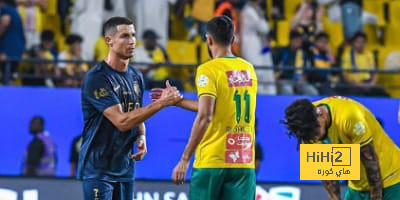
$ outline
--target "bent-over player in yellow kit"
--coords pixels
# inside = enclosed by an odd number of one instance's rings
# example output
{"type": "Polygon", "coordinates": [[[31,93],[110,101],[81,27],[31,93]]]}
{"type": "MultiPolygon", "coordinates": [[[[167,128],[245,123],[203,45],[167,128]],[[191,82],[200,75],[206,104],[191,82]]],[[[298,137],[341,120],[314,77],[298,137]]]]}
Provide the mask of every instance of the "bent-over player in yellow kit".
{"type": "Polygon", "coordinates": [[[182,184],[184,180],[190,159],[196,149],[194,165],[190,186],[189,200],[219,200],[223,199],[230,200],[254,200],[256,183],[254,158],[255,136],[254,128],[257,86],[257,78],[253,66],[241,58],[233,56],[231,49],[234,28],[231,20],[225,16],[212,18],[207,24],[207,43],[213,59],[198,67],[196,77],[196,83],[199,101],[193,101],[185,99],[178,103],[178,106],[197,112],[197,116],[193,124],[191,135],[180,160],[173,172],[172,178],[178,184],[182,184]]]}
{"type": "MultiPolygon", "coordinates": [[[[360,155],[361,159],[360,180],[350,180],[343,199],[350,200],[378,199],[391,200],[396,200],[400,199],[400,150],[385,132],[373,114],[365,107],[361,104],[348,98],[339,96],[332,96],[315,102],[311,102],[307,99],[301,99],[296,101],[286,108],[285,113],[285,123],[290,133],[296,136],[299,142],[310,143],[341,144],[360,144],[360,155]]],[[[340,187],[338,181],[322,181],[329,194],[330,199],[341,199],[340,194],[340,187]]]]}

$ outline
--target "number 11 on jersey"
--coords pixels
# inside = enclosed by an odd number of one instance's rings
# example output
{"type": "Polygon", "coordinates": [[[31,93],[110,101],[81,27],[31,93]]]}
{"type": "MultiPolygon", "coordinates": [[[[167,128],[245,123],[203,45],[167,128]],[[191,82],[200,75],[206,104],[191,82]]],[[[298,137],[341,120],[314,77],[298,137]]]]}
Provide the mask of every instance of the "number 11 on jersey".
{"type": "MultiPolygon", "coordinates": [[[[238,92],[240,91],[236,90],[234,96],[233,100],[235,101],[236,107],[236,121],[238,124],[241,120],[242,116],[242,95],[238,92]]],[[[246,123],[249,123],[250,121],[250,96],[248,92],[248,90],[247,90],[244,92],[243,99],[245,103],[244,118],[244,119],[246,123]]]]}

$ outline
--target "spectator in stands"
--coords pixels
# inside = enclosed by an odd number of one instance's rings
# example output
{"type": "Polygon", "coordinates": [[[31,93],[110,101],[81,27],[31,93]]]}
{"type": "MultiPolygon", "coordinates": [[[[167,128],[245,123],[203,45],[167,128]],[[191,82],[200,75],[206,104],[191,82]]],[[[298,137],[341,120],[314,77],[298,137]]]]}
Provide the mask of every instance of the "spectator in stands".
{"type": "Polygon", "coordinates": [[[102,34],[97,40],[94,47],[94,60],[96,60],[98,61],[106,59],[106,58],[108,54],[109,49],[106,43],[104,35],[104,27],[102,27],[102,34]]]}
{"type": "Polygon", "coordinates": [[[68,50],[61,52],[59,56],[60,61],[57,66],[56,75],[61,75],[69,77],[63,80],[60,85],[70,87],[77,87],[81,85],[81,82],[85,72],[89,69],[88,65],[84,63],[74,62],[63,62],[61,61],[69,60],[74,61],[78,61],[83,59],[82,54],[82,45],[83,39],[80,35],[74,34],[70,34],[66,39],[66,43],[68,46],[68,50]]]}
{"type": "Polygon", "coordinates": [[[136,0],[134,5],[135,9],[135,27],[138,39],[141,40],[143,39],[143,33],[147,30],[152,29],[159,37],[159,43],[165,47],[167,43],[168,37],[168,31],[169,9],[169,4],[175,4],[178,0],[146,0],[144,1],[140,0],[136,0]]]}
{"type": "Polygon", "coordinates": [[[0,0],[0,22],[1,20],[0,27],[0,61],[3,61],[7,59],[20,59],[25,49],[25,44],[26,44],[23,27],[23,24],[20,16],[16,9],[15,0],[14,2],[6,0],[0,0]]]}
{"type": "Polygon", "coordinates": [[[55,39],[54,41],[55,36],[53,32],[49,30],[45,30],[41,32],[40,39],[40,43],[33,46],[32,47],[30,50],[30,54],[32,58],[39,58],[53,60],[55,59],[55,56],[53,52],[52,51],[55,45],[55,39]]]}
{"type": "MultiPolygon", "coordinates": [[[[146,81],[146,86],[150,89],[156,87],[163,87],[166,79],[171,77],[173,71],[170,67],[164,66],[160,66],[160,63],[164,63],[169,62],[169,58],[165,48],[156,40],[160,37],[152,30],[146,30],[143,34],[143,45],[138,46],[135,51],[135,55],[134,60],[135,62],[152,63],[152,64],[145,66],[139,66],[139,68],[142,72],[145,77],[146,81]]],[[[175,81],[172,81],[174,86],[176,85],[175,81]]],[[[177,85],[181,88],[182,83],[177,85]]]]}
{"type": "Polygon", "coordinates": [[[363,30],[362,17],[362,0],[340,0],[341,9],[342,21],[344,35],[346,39],[346,40],[350,40],[354,35],[356,33],[363,30]]]}
{"type": "MultiPolygon", "coordinates": [[[[29,67],[26,71],[31,74],[38,77],[29,77],[23,79],[23,83],[27,85],[41,85],[41,86],[45,85],[50,87],[54,86],[52,79],[48,78],[44,78],[43,76],[49,75],[49,76],[54,74],[54,64],[48,62],[38,63],[33,65],[29,67]]],[[[41,34],[40,39],[40,44],[33,46],[29,51],[29,57],[39,59],[46,61],[55,61],[55,56],[51,51],[54,47],[55,42],[54,39],[54,33],[48,30],[44,30],[41,34]]]]}
{"type": "Polygon", "coordinates": [[[73,140],[71,144],[70,155],[70,160],[69,158],[70,164],[70,176],[73,177],[75,176],[78,161],[79,157],[79,154],[82,142],[82,135],[77,135],[73,140]]]}
{"type": "Polygon", "coordinates": [[[93,59],[93,48],[95,45],[96,40],[100,35],[102,31],[101,30],[103,19],[102,17],[104,13],[104,0],[76,0],[74,6],[71,16],[72,23],[71,26],[71,32],[80,35],[84,40],[82,46],[82,57],[86,60],[93,59]]]}
{"type": "MultiPolygon", "coordinates": [[[[329,35],[324,32],[320,32],[322,33],[317,34],[315,38],[315,44],[311,50],[312,54],[311,59],[312,57],[312,62],[311,69],[321,70],[326,69],[324,70],[329,70],[335,60],[331,51],[329,47],[329,35]]],[[[331,94],[330,80],[331,82],[331,73],[328,71],[311,71],[307,73],[307,81],[315,86],[318,90],[320,94],[331,94]]]]}
{"type": "Polygon", "coordinates": [[[192,4],[191,5],[190,13],[187,14],[185,21],[185,25],[189,31],[189,40],[192,40],[196,35],[200,34],[200,35],[205,42],[206,38],[205,36],[206,30],[206,22],[210,20],[214,15],[215,5],[215,0],[190,0],[187,2],[192,4]]]}
{"type": "Polygon", "coordinates": [[[50,30],[55,34],[56,38],[56,43],[59,44],[58,40],[63,33],[61,32],[62,28],[61,26],[60,19],[58,11],[58,3],[66,0],[44,0],[42,1],[47,1],[47,6],[46,10],[43,11],[42,16],[42,29],[45,30],[50,30]]]}
{"type": "Polygon", "coordinates": [[[315,38],[315,35],[322,31],[323,31],[322,17],[324,12],[324,8],[319,6],[315,3],[311,3],[304,1],[300,6],[298,10],[291,23],[291,30],[296,31],[302,34],[303,40],[303,49],[309,52],[309,48],[313,46],[315,38]]]}
{"type": "Polygon", "coordinates": [[[108,19],[111,17],[116,16],[127,17],[127,10],[125,7],[125,1],[127,0],[104,0],[104,6],[105,10],[104,14],[103,19],[108,19]]]}
{"type": "Polygon", "coordinates": [[[238,0],[222,0],[217,7],[215,12],[215,16],[219,16],[224,15],[228,17],[233,21],[235,33],[235,42],[232,46],[232,50],[235,55],[240,55],[239,38],[239,31],[238,33],[239,27],[238,18],[238,14],[234,6],[234,4],[238,2],[238,0]]]}
{"type": "Polygon", "coordinates": [[[18,0],[18,11],[20,14],[23,21],[24,30],[26,41],[26,48],[30,48],[34,45],[38,44],[40,41],[40,30],[42,30],[42,24],[43,22],[41,17],[43,13],[47,8],[47,1],[45,0],[35,0],[37,1],[29,0],[18,0]]]}
{"type": "MultiPolygon", "coordinates": [[[[273,65],[271,58],[271,54],[269,46],[269,40],[267,36],[269,31],[269,25],[264,16],[264,12],[260,6],[260,0],[251,0],[246,3],[240,15],[241,19],[240,31],[241,39],[241,54],[243,58],[244,58],[254,65],[260,67],[272,67],[273,65]]],[[[261,83],[259,86],[259,92],[265,94],[276,94],[276,89],[274,85],[274,78],[272,70],[260,69],[256,69],[259,81],[264,82],[271,82],[269,83],[261,83]]]]}
{"type": "Polygon", "coordinates": [[[268,4],[266,5],[269,7],[273,6],[272,7],[272,11],[271,15],[273,19],[283,19],[284,17],[284,6],[285,2],[281,0],[272,0],[272,5],[268,4]]]}
{"type": "MultiPolygon", "coordinates": [[[[393,97],[399,97],[400,95],[400,81],[399,83],[400,77],[400,73],[390,73],[388,74],[383,74],[379,75],[379,81],[384,87],[387,92],[393,97]]],[[[400,51],[396,50],[393,50],[386,56],[384,64],[384,70],[400,70],[400,51]]],[[[381,53],[379,56],[383,56],[381,53]]]]}
{"type": "Polygon", "coordinates": [[[63,1],[58,1],[57,6],[58,13],[60,21],[61,33],[65,34],[70,28],[71,20],[70,16],[73,9],[74,4],[75,0],[61,0],[63,1]]]}
{"type": "Polygon", "coordinates": [[[257,75],[258,81],[258,92],[259,94],[263,94],[276,95],[277,93],[275,78],[274,71],[271,67],[275,66],[274,65],[272,55],[272,49],[270,45],[270,41],[272,40],[272,36],[270,32],[266,38],[266,42],[262,50],[261,49],[261,53],[263,60],[263,64],[255,69],[257,75]]]}
{"type": "Polygon", "coordinates": [[[29,130],[34,136],[33,140],[29,144],[26,150],[23,166],[23,175],[28,176],[55,176],[56,156],[56,148],[54,143],[44,128],[44,118],[40,116],[36,116],[32,118],[30,123],[29,130]]]}
{"type": "MultiPolygon", "coordinates": [[[[375,63],[374,58],[372,52],[365,49],[367,41],[367,37],[363,32],[358,32],[351,38],[351,49],[343,55],[342,60],[342,67],[345,69],[375,69],[375,63]]],[[[376,76],[371,73],[364,72],[362,73],[344,73],[343,77],[346,83],[354,84],[355,85],[364,83],[368,83],[375,84],[376,80],[376,76]]]]}
{"type": "Polygon", "coordinates": [[[367,35],[361,32],[356,32],[351,41],[351,48],[349,51],[345,52],[342,58],[342,69],[352,69],[356,72],[343,72],[343,78],[344,82],[348,84],[346,88],[341,88],[340,91],[346,93],[356,95],[364,95],[383,96],[387,96],[386,92],[382,89],[376,85],[377,78],[375,74],[371,72],[358,72],[355,70],[371,70],[376,69],[375,61],[372,52],[365,49],[367,41],[367,35]]]}
{"type": "Polygon", "coordinates": [[[299,32],[295,31],[290,31],[290,42],[289,46],[284,48],[277,51],[277,55],[275,57],[275,63],[280,66],[282,70],[277,74],[278,80],[278,90],[280,94],[293,94],[297,93],[299,94],[314,95],[318,94],[318,90],[306,81],[306,77],[303,72],[303,69],[311,65],[311,61],[310,56],[307,52],[302,49],[302,43],[303,41],[302,36],[299,32]],[[289,69],[295,67],[297,69],[289,69]]]}
{"type": "Polygon", "coordinates": [[[234,3],[235,3],[239,0],[222,0],[217,7],[215,11],[215,16],[219,16],[224,15],[228,17],[233,21],[235,30],[237,30],[238,26],[238,13],[237,13],[235,8],[234,7],[234,3]]]}
{"type": "MultiPolygon", "coordinates": [[[[342,18],[341,1],[339,0],[317,0],[318,4],[327,7],[327,13],[328,17],[331,22],[342,22],[342,18]]],[[[361,18],[362,24],[376,24],[378,23],[378,19],[376,15],[372,13],[365,10],[362,10],[361,18]]],[[[348,14],[355,14],[353,13],[345,13],[348,14]]],[[[348,12],[347,9],[346,12],[348,12]]]]}

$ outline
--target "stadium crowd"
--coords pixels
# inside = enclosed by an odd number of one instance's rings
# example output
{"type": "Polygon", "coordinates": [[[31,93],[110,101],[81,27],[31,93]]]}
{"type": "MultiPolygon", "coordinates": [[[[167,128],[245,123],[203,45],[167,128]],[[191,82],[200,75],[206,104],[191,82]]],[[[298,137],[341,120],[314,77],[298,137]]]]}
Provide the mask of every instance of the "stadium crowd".
{"type": "MultiPolygon", "coordinates": [[[[125,16],[134,19],[137,39],[135,53],[133,61],[146,77],[148,88],[157,87],[167,79],[171,79],[176,87],[193,92],[194,67],[189,67],[209,59],[208,51],[205,41],[205,22],[214,16],[227,15],[232,19],[235,25],[235,39],[233,49],[236,55],[244,58],[256,66],[259,82],[259,94],[292,94],[321,95],[332,94],[385,96],[400,96],[399,86],[396,81],[400,75],[396,74],[378,74],[367,70],[382,69],[400,69],[400,41],[396,37],[399,27],[400,15],[395,10],[400,8],[400,0],[300,0],[283,0],[105,0],[0,0],[0,60],[3,67],[10,60],[12,76],[10,84],[19,85],[30,85],[54,87],[80,87],[84,73],[95,63],[87,61],[98,61],[106,58],[108,50],[102,32],[101,23],[111,16],[125,16]],[[180,67],[169,67],[170,63],[181,63],[180,67]],[[25,59],[39,59],[46,62],[35,62],[25,59]]],[[[6,75],[3,69],[2,76],[6,75]]]]}

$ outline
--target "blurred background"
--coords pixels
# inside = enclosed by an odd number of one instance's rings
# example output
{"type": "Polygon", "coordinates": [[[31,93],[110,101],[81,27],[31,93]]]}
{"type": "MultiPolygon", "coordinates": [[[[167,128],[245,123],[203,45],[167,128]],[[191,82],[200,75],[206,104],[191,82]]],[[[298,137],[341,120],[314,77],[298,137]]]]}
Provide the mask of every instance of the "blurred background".
{"type": "MultiPolygon", "coordinates": [[[[80,182],[73,179],[80,145],[83,122],[80,101],[80,88],[85,72],[97,63],[107,57],[108,48],[102,35],[104,21],[113,16],[123,16],[131,18],[135,25],[137,41],[132,64],[141,70],[146,80],[147,89],[164,86],[165,80],[169,80],[183,92],[186,98],[196,99],[194,81],[196,66],[210,59],[205,38],[205,23],[214,16],[227,15],[233,20],[235,27],[235,42],[232,48],[235,55],[243,57],[254,65],[258,76],[259,86],[257,101],[257,178],[259,185],[257,192],[259,199],[326,199],[326,194],[318,181],[299,181],[299,153],[296,149],[297,140],[288,137],[284,128],[279,122],[283,117],[285,107],[296,99],[305,96],[313,100],[332,95],[351,96],[365,105],[376,115],[391,138],[400,146],[399,126],[397,116],[399,109],[400,81],[400,0],[0,0],[0,129],[3,133],[0,142],[0,199],[25,200],[50,199],[82,199],[80,182]],[[26,167],[28,163],[38,163],[41,158],[39,153],[36,157],[27,156],[28,152],[40,152],[33,139],[36,132],[45,132],[50,139],[49,146],[53,151],[54,172],[40,178],[35,171],[26,167]]],[[[148,153],[144,160],[136,164],[136,184],[135,199],[187,199],[188,186],[176,187],[170,180],[172,170],[179,158],[190,133],[195,114],[173,107],[162,111],[146,122],[148,129],[148,153]]],[[[151,102],[145,93],[145,104],[151,102]]]]}

